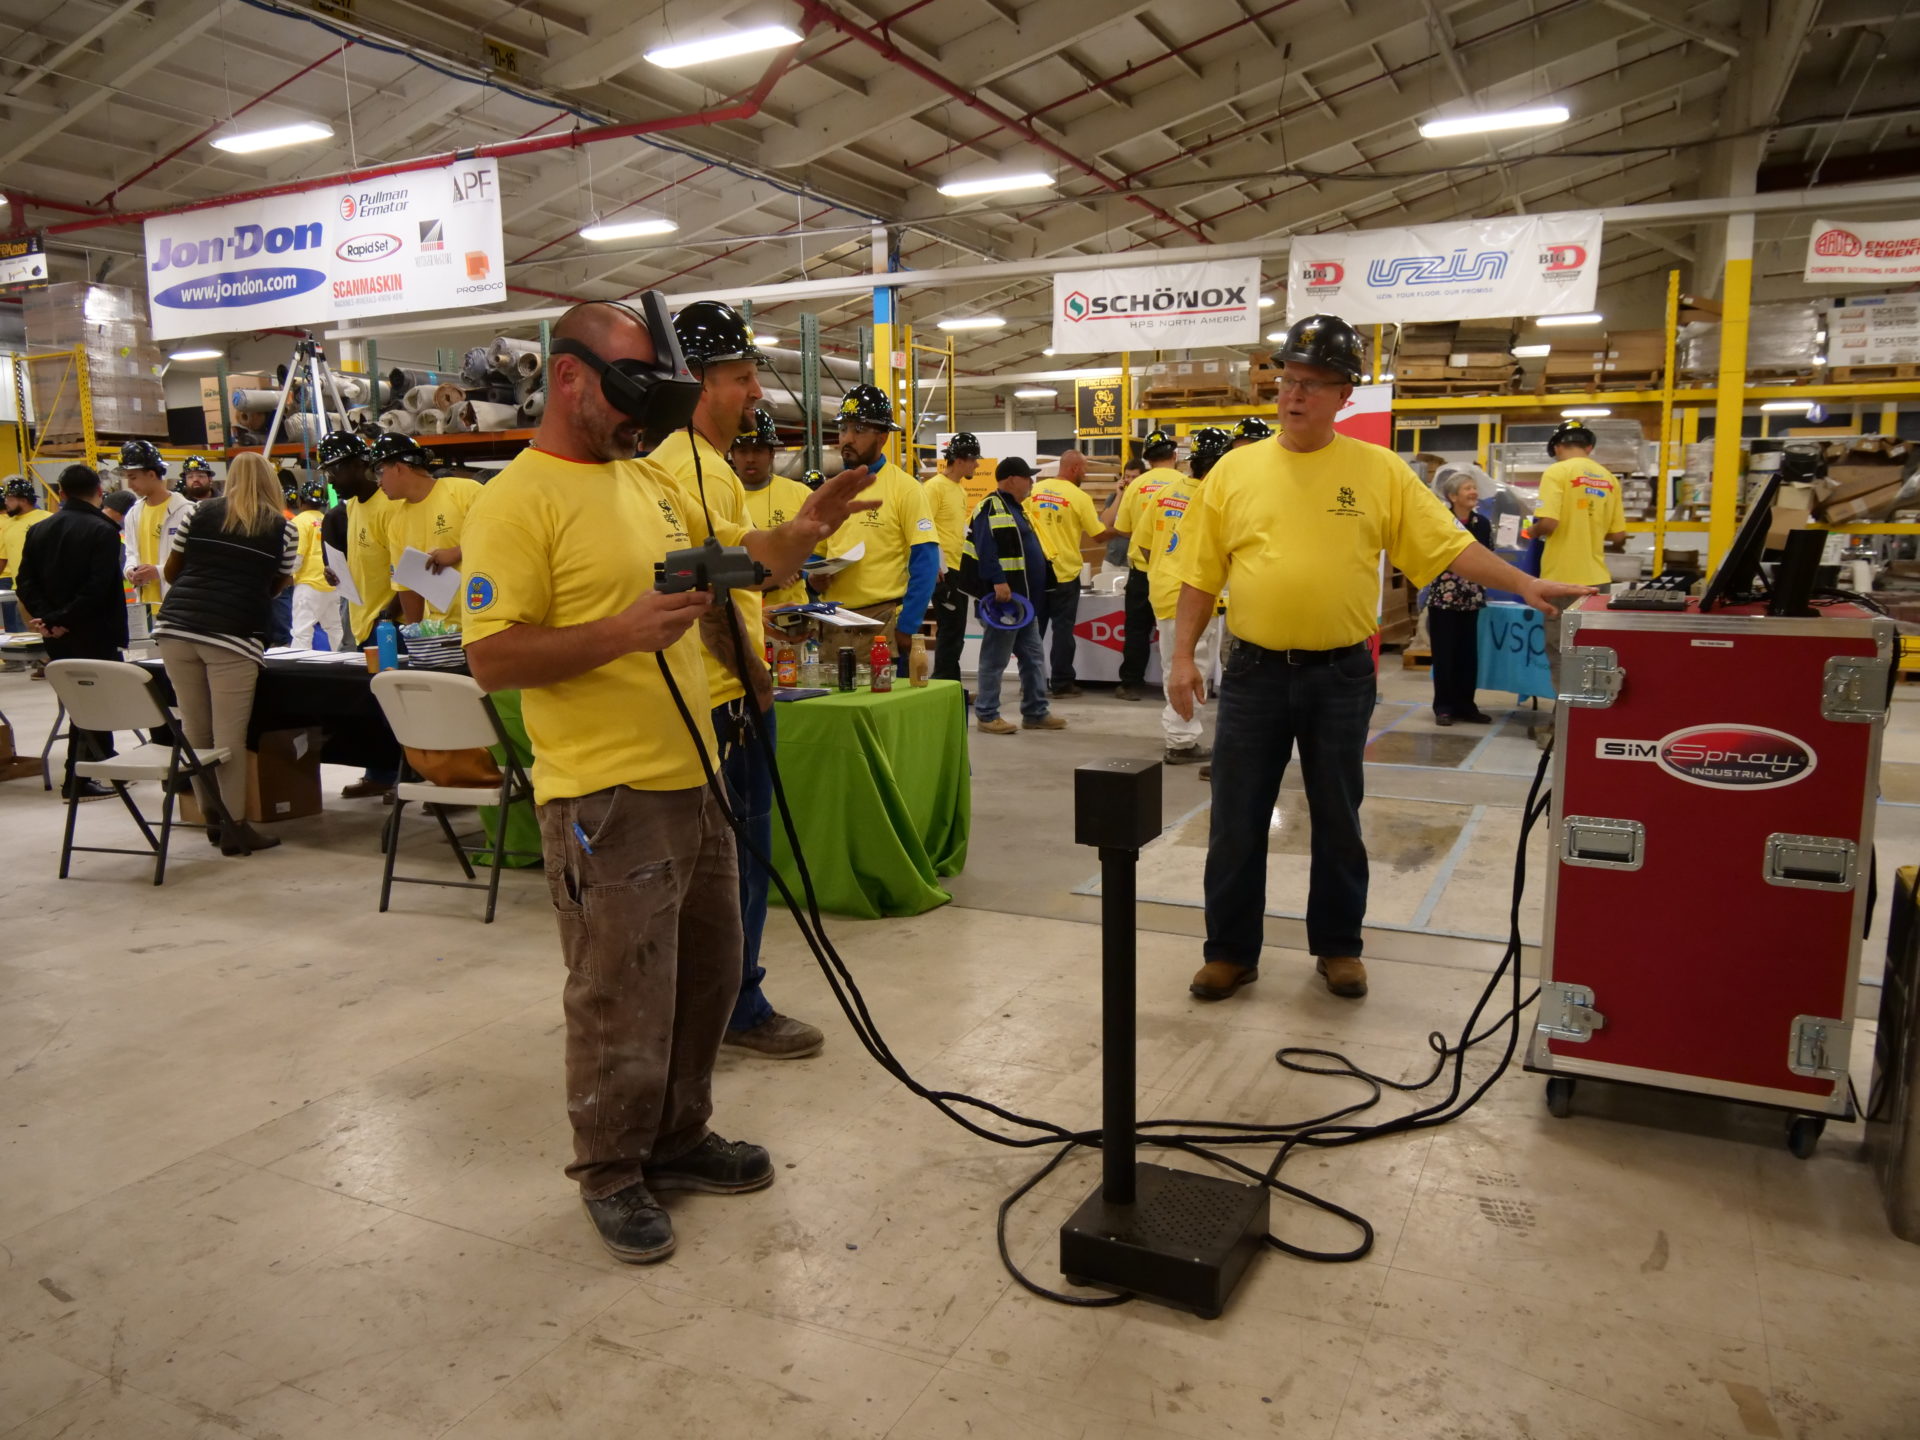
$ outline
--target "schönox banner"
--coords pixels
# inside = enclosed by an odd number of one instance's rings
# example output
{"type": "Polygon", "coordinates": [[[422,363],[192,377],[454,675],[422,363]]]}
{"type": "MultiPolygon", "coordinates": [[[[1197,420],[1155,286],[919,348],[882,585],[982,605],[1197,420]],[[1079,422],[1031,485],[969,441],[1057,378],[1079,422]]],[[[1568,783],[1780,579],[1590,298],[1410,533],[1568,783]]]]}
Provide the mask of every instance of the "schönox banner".
{"type": "Polygon", "coordinates": [[[155,340],[489,304],[505,300],[500,183],[495,160],[480,159],[368,181],[150,219],[144,225],[148,297],[155,340]]]}
{"type": "Polygon", "coordinates": [[[1601,248],[1601,219],[1596,212],[1580,212],[1483,220],[1407,229],[1384,229],[1296,236],[1292,242],[1287,309],[1289,322],[1316,313],[1336,314],[1354,325],[1393,324],[1581,312],[1593,309],[1601,248]]]}
{"type": "Polygon", "coordinates": [[[1260,261],[1251,259],[1057,273],[1053,279],[1053,348],[1060,353],[1102,353],[1255,343],[1259,338],[1260,261]]]}

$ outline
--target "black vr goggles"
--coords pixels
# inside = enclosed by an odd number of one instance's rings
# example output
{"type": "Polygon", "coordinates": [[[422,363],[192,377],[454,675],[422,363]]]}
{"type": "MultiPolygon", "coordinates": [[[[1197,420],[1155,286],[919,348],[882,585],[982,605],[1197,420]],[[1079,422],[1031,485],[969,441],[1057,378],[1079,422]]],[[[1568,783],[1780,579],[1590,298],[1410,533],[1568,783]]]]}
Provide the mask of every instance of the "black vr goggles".
{"type": "Polygon", "coordinates": [[[578,357],[600,375],[602,393],[611,406],[635,420],[646,435],[661,436],[689,424],[700,394],[700,383],[689,369],[663,295],[651,289],[641,295],[638,308],[614,302],[603,302],[628,311],[647,328],[656,358],[652,363],[631,359],[608,361],[577,340],[561,339],[553,341],[550,353],[578,357]]]}

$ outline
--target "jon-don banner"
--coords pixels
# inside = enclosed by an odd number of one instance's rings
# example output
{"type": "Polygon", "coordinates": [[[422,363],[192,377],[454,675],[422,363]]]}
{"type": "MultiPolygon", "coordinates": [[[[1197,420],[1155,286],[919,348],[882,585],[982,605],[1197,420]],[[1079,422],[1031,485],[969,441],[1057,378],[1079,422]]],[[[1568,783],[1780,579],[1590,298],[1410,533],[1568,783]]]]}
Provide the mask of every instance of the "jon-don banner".
{"type": "Polygon", "coordinates": [[[1920,219],[1879,222],[1839,222],[1822,219],[1815,222],[1810,233],[1804,276],[1807,282],[1840,283],[1876,283],[1920,280],[1920,219]]]}
{"type": "Polygon", "coordinates": [[[500,184],[496,162],[482,158],[365,182],[151,219],[144,225],[148,297],[156,340],[287,325],[310,325],[359,317],[471,307],[505,300],[500,184]]]}
{"type": "Polygon", "coordinates": [[[1579,312],[1593,309],[1601,251],[1601,219],[1595,212],[1579,212],[1483,220],[1408,229],[1384,229],[1295,236],[1291,249],[1287,314],[1290,322],[1315,313],[1333,313],[1356,325],[1395,324],[1579,312]]]}
{"type": "Polygon", "coordinates": [[[1259,341],[1260,261],[1253,259],[1056,273],[1053,282],[1053,348],[1060,354],[1104,354],[1135,350],[1249,344],[1259,341]]]}

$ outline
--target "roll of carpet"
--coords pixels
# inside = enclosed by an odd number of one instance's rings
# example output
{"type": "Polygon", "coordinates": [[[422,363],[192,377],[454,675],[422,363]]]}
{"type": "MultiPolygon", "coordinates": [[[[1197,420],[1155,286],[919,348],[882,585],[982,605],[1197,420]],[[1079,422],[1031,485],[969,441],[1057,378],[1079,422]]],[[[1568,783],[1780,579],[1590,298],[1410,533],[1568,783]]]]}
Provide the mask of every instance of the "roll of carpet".
{"type": "Polygon", "coordinates": [[[463,358],[462,383],[476,386],[486,384],[486,375],[491,366],[488,349],[484,347],[475,347],[466,351],[463,358]]]}
{"type": "Polygon", "coordinates": [[[513,428],[518,416],[518,409],[514,405],[475,400],[467,402],[459,408],[461,427],[466,430],[491,432],[513,428]]]}
{"type": "Polygon", "coordinates": [[[489,364],[494,371],[510,378],[520,374],[520,361],[530,355],[537,371],[540,354],[540,345],[536,342],[498,335],[489,347],[489,364]]]}
{"type": "Polygon", "coordinates": [[[416,413],[423,409],[435,406],[439,386],[422,384],[405,391],[402,403],[407,411],[416,413]]]}
{"type": "Polygon", "coordinates": [[[516,377],[522,381],[535,381],[543,374],[544,361],[537,347],[533,351],[520,353],[516,361],[516,377]]]}
{"type": "Polygon", "coordinates": [[[283,417],[282,428],[284,438],[291,442],[319,440],[326,430],[320,418],[308,412],[296,412],[283,417]]]}
{"type": "Polygon", "coordinates": [[[523,424],[531,425],[539,422],[543,415],[546,397],[544,388],[530,392],[520,404],[519,415],[523,424]]]}
{"type": "Polygon", "coordinates": [[[515,384],[495,376],[490,384],[481,390],[469,391],[467,399],[517,407],[521,397],[515,384]]]}
{"type": "Polygon", "coordinates": [[[417,428],[417,416],[415,412],[403,409],[384,411],[379,420],[380,427],[387,432],[408,435],[416,434],[417,428]]]}
{"type": "Polygon", "coordinates": [[[359,426],[371,423],[373,419],[373,412],[371,407],[366,405],[359,405],[349,409],[347,418],[352,425],[359,426]]]}
{"type": "Polygon", "coordinates": [[[388,379],[394,393],[403,393],[420,386],[432,387],[451,379],[450,375],[438,371],[420,368],[398,367],[388,372],[388,379]]]}
{"type": "Polygon", "coordinates": [[[443,434],[448,429],[446,412],[438,408],[431,407],[420,410],[414,416],[417,434],[443,434]]]}
{"type": "MultiPolygon", "coordinates": [[[[375,385],[371,377],[360,375],[337,375],[336,379],[341,397],[349,406],[371,404],[375,385]]],[[[392,391],[387,381],[382,380],[378,382],[380,404],[391,403],[392,391]]]]}
{"type": "Polygon", "coordinates": [[[231,410],[270,414],[278,407],[281,392],[268,390],[235,389],[228,395],[231,410]]]}
{"type": "Polygon", "coordinates": [[[447,412],[465,401],[467,397],[466,389],[462,385],[450,383],[443,383],[436,387],[432,401],[432,407],[447,412]]]}

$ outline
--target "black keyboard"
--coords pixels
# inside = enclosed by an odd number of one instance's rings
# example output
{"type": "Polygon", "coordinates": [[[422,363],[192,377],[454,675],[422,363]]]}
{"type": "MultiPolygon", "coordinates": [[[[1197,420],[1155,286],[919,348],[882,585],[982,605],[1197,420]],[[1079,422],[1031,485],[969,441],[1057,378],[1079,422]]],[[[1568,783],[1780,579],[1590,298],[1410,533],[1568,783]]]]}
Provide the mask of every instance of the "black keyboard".
{"type": "Polygon", "coordinates": [[[1607,608],[1611,610],[1681,612],[1687,609],[1690,597],[1685,590],[1662,588],[1641,587],[1624,592],[1611,598],[1607,608]]]}

